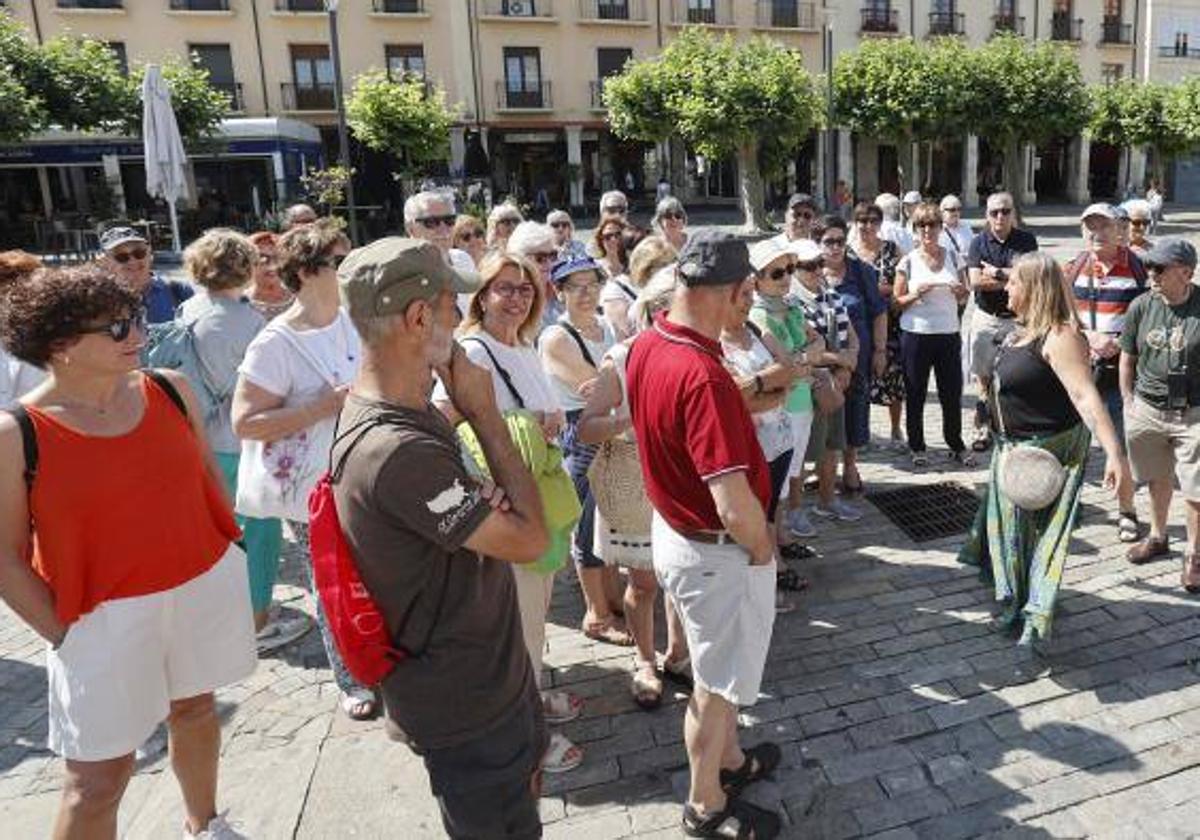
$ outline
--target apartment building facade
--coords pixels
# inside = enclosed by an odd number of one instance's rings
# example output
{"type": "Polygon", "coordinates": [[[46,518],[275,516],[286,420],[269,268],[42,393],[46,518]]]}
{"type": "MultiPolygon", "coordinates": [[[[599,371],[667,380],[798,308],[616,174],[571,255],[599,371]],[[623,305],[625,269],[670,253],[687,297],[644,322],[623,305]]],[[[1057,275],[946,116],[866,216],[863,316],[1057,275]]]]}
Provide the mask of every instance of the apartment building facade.
{"type": "MultiPolygon", "coordinates": [[[[676,192],[694,201],[734,199],[737,190],[733,162],[700,162],[678,143],[665,148],[621,141],[607,129],[601,97],[604,81],[629,59],[654,55],[687,25],[744,38],[763,34],[801,52],[808,69],[820,74],[829,64],[823,29],[831,25],[834,56],[867,38],[957,36],[977,45],[1001,31],[1071,45],[1089,82],[1137,75],[1149,0],[614,0],[341,0],[338,13],[343,78],[348,87],[360,73],[373,69],[415,76],[442,87],[459,112],[446,177],[489,176],[498,194],[513,193],[528,200],[545,188],[554,204],[586,205],[604,188],[632,185],[634,194],[652,196],[658,176],[668,172],[676,192]]],[[[296,119],[319,130],[328,156],[336,149],[332,62],[325,0],[6,0],[5,8],[42,41],[67,30],[104,39],[127,63],[193,54],[231,95],[238,117],[296,119]]],[[[838,131],[835,172],[861,195],[912,185],[960,192],[970,204],[997,174],[987,137],[949,138],[921,156],[838,131]]],[[[1025,198],[1085,200],[1141,178],[1140,156],[1091,144],[1084,138],[1061,138],[1041,149],[1026,149],[1025,198]]],[[[805,145],[777,192],[797,187],[820,188],[825,176],[824,134],[805,145]]],[[[395,189],[385,174],[387,161],[356,148],[353,154],[364,183],[365,202],[386,202],[395,189]]],[[[1192,59],[1154,55],[1155,68],[1192,59]]],[[[1172,0],[1176,8],[1193,8],[1200,0],[1172,0]]]]}

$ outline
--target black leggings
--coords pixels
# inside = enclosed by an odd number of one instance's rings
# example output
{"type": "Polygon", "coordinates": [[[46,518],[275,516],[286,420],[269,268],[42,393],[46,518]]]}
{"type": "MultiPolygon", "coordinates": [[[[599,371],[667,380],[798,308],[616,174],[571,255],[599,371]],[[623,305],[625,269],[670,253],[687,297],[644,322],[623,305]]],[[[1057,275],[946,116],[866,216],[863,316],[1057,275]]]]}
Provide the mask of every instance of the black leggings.
{"type": "Polygon", "coordinates": [[[771,496],[767,511],[767,518],[769,522],[774,522],[780,496],[783,491],[784,485],[787,480],[792,460],[793,450],[788,450],[769,463],[769,473],[771,485],[771,496]]]}
{"type": "Polygon", "coordinates": [[[943,431],[945,443],[952,452],[960,452],[965,448],[962,438],[962,413],[963,377],[961,361],[961,338],[959,334],[923,334],[901,331],[901,359],[905,382],[905,423],[910,448],[915,454],[926,450],[924,430],[924,409],[931,370],[936,378],[937,393],[942,410],[943,431]]]}

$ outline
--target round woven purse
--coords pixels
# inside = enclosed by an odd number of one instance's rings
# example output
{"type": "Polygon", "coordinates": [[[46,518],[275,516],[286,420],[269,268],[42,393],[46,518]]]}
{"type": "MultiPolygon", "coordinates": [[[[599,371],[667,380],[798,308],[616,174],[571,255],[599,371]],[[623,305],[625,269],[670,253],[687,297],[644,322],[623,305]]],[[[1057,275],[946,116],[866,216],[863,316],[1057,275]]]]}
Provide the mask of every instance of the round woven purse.
{"type": "Polygon", "coordinates": [[[598,510],[610,528],[621,533],[635,535],[650,534],[652,511],[646,492],[636,443],[617,436],[600,446],[588,470],[589,485],[598,510]]]}
{"type": "MultiPolygon", "coordinates": [[[[1030,512],[1043,510],[1057,500],[1065,484],[1067,472],[1057,456],[1033,442],[1023,442],[1011,445],[1000,454],[997,469],[997,482],[1000,492],[1016,506],[1030,512]]],[[[993,402],[1002,437],[1007,435],[999,398],[1000,384],[998,368],[993,367],[993,402]]]]}

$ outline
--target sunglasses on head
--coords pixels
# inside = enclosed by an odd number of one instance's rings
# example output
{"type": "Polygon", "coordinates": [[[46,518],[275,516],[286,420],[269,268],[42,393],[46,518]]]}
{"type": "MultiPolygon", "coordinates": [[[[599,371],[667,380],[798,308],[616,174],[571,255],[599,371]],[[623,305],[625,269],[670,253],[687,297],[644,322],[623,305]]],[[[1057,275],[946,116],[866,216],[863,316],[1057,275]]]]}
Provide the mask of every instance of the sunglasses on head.
{"type": "Polygon", "coordinates": [[[767,273],[767,276],[772,280],[777,281],[794,273],[797,267],[795,263],[788,263],[781,267],[774,269],[767,273]]]}
{"type": "Polygon", "coordinates": [[[144,310],[125,318],[116,319],[106,325],[82,330],[84,334],[104,334],[109,336],[114,342],[119,343],[126,341],[134,330],[144,332],[146,328],[146,316],[144,310]]]}
{"type": "Polygon", "coordinates": [[[421,225],[428,229],[435,229],[440,226],[451,227],[455,224],[456,216],[452,214],[448,215],[434,216],[419,218],[417,220],[421,225]]]}
{"type": "Polygon", "coordinates": [[[1000,216],[1007,216],[1011,215],[1013,211],[1013,207],[1000,207],[996,208],[991,208],[987,211],[989,216],[997,217],[1000,216]]]}
{"type": "Polygon", "coordinates": [[[116,262],[123,265],[127,263],[131,260],[136,260],[140,261],[145,259],[149,252],[147,248],[143,247],[139,247],[121,252],[116,252],[111,255],[112,259],[116,262]]]}

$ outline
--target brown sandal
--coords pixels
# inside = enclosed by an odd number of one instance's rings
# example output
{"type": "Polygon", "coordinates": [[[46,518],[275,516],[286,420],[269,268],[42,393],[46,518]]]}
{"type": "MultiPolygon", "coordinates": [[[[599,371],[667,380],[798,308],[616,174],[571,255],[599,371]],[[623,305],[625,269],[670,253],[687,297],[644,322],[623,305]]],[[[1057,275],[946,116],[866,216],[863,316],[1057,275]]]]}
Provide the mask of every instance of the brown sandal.
{"type": "Polygon", "coordinates": [[[633,646],[634,641],[630,633],[615,626],[611,622],[589,626],[583,626],[580,631],[590,640],[623,647],[633,646]]]}
{"type": "Polygon", "coordinates": [[[1161,557],[1167,556],[1170,552],[1168,542],[1165,538],[1160,539],[1150,537],[1130,548],[1126,555],[1128,562],[1135,565],[1141,565],[1161,557]]]}
{"type": "Polygon", "coordinates": [[[633,675],[631,685],[631,692],[635,702],[641,709],[648,711],[654,710],[661,705],[663,692],[663,684],[653,664],[649,663],[639,663],[633,675]]]}

